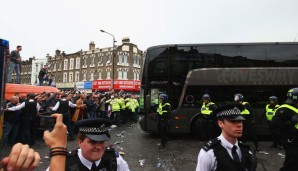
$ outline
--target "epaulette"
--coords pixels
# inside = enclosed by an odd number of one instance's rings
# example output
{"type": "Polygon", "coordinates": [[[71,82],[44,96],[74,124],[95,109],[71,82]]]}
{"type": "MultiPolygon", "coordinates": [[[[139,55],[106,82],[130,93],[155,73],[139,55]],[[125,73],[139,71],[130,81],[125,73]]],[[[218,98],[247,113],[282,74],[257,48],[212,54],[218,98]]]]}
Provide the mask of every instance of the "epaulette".
{"type": "Polygon", "coordinates": [[[67,156],[67,157],[71,157],[77,155],[78,150],[76,149],[77,150],[68,151],[67,156]]]}
{"type": "Polygon", "coordinates": [[[220,144],[221,140],[217,138],[210,140],[202,147],[205,151],[207,151],[211,149],[216,145],[220,144]]]}

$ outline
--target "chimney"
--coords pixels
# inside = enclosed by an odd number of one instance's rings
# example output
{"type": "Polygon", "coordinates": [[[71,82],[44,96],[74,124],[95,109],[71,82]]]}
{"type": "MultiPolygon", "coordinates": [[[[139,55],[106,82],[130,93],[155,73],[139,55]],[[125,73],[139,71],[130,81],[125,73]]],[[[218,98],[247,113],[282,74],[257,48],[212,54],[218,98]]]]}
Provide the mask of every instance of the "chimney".
{"type": "Polygon", "coordinates": [[[58,56],[59,56],[61,52],[58,48],[55,53],[57,57],[58,56]]]}
{"type": "Polygon", "coordinates": [[[125,37],[122,39],[122,43],[130,43],[130,41],[129,37],[125,37]]]}
{"type": "Polygon", "coordinates": [[[95,48],[95,44],[92,40],[89,44],[89,50],[94,50],[95,48]]]}

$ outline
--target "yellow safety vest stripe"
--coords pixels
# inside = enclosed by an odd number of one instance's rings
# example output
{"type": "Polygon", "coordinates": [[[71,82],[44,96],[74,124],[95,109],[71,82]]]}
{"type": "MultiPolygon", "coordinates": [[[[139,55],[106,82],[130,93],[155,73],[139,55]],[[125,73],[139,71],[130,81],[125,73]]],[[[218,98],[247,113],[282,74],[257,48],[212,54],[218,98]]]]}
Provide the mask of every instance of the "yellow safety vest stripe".
{"type": "Polygon", "coordinates": [[[201,114],[208,115],[210,115],[212,112],[213,111],[209,109],[209,105],[210,106],[215,104],[212,102],[210,102],[206,105],[204,102],[201,108],[201,114]]]}
{"type": "MultiPolygon", "coordinates": [[[[250,114],[249,110],[248,110],[245,108],[245,109],[241,111],[242,116],[243,115],[247,115],[250,114]]],[[[241,104],[245,107],[245,104],[248,104],[248,102],[244,102],[241,104]]]]}
{"type": "Polygon", "coordinates": [[[171,106],[169,103],[165,103],[163,106],[160,102],[158,109],[157,108],[157,113],[160,115],[164,115],[162,114],[168,112],[166,110],[162,110],[164,107],[168,105],[171,106]]]}
{"type": "MultiPolygon", "coordinates": [[[[287,108],[293,111],[298,115],[298,109],[292,106],[287,104],[284,104],[282,105],[277,109],[284,108],[282,107],[287,108]]],[[[295,126],[296,129],[298,129],[298,122],[295,126]]]]}

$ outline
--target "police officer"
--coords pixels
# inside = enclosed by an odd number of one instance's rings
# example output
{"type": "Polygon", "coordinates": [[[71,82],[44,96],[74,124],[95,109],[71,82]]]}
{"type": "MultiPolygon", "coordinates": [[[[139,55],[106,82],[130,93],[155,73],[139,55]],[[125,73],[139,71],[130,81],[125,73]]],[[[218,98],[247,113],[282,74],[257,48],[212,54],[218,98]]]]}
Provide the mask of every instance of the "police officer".
{"type": "Polygon", "coordinates": [[[298,169],[298,152],[297,154],[298,148],[298,88],[291,88],[287,93],[287,99],[284,104],[283,104],[276,110],[275,115],[272,120],[272,125],[278,128],[281,134],[282,143],[283,143],[285,151],[285,160],[283,166],[280,170],[281,171],[293,171],[298,169]]]}
{"type": "Polygon", "coordinates": [[[202,97],[203,103],[201,109],[202,119],[202,123],[204,135],[206,140],[210,140],[208,139],[216,137],[212,135],[216,134],[215,133],[215,128],[216,128],[213,121],[215,120],[211,114],[213,110],[217,107],[215,103],[211,102],[209,94],[204,94],[202,97]]]}
{"type": "Polygon", "coordinates": [[[167,140],[166,132],[167,132],[169,117],[170,119],[171,110],[171,106],[168,102],[168,95],[164,93],[163,93],[159,95],[159,101],[160,99],[159,105],[157,109],[158,128],[158,131],[161,139],[161,143],[160,143],[158,148],[161,149],[165,147],[167,140]]]}
{"type": "Polygon", "coordinates": [[[265,109],[266,111],[265,113],[267,121],[268,121],[269,129],[270,132],[272,136],[273,140],[273,144],[270,146],[273,148],[278,148],[278,146],[279,144],[281,148],[282,147],[280,142],[279,140],[278,133],[278,129],[274,128],[272,125],[272,119],[275,114],[276,111],[280,105],[278,105],[278,98],[276,96],[273,96],[269,97],[269,104],[267,104],[265,109]]]}
{"type": "Polygon", "coordinates": [[[253,170],[253,157],[251,152],[249,146],[244,144],[237,139],[242,136],[243,126],[242,121],[246,119],[241,115],[241,111],[243,110],[243,106],[239,104],[229,104],[215,109],[213,113],[216,115],[217,119],[218,125],[221,129],[221,135],[218,137],[207,142],[200,151],[198,158],[197,164],[196,171],[215,171],[213,170],[222,171],[242,171],[246,170],[249,171],[253,170]]]}
{"type": "Polygon", "coordinates": [[[255,118],[252,112],[252,111],[251,107],[249,103],[244,101],[244,97],[242,94],[238,93],[234,95],[234,102],[242,105],[243,106],[243,110],[241,112],[242,115],[245,119],[245,121],[243,121],[243,130],[244,128],[243,135],[243,140],[245,140],[245,141],[249,138],[252,140],[255,146],[255,151],[260,151],[259,144],[258,146],[258,141],[253,129],[253,125],[255,121],[255,118]]]}
{"type": "Polygon", "coordinates": [[[78,135],[78,141],[79,149],[73,151],[69,153],[66,159],[66,171],[71,171],[75,170],[82,171],[101,171],[105,170],[110,171],[129,171],[128,165],[120,155],[113,148],[107,147],[106,149],[106,141],[110,140],[110,135],[108,132],[108,128],[111,124],[111,121],[107,119],[87,119],[78,121],[75,125],[79,132],[78,135]]]}

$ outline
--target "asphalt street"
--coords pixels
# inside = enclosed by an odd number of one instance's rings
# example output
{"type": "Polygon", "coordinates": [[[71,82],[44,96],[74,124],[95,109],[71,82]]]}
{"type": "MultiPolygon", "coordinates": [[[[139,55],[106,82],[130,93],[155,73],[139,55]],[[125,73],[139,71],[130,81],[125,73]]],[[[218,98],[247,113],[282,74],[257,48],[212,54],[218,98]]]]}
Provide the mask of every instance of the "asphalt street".
{"type": "MultiPolygon", "coordinates": [[[[189,135],[171,135],[169,141],[165,149],[158,149],[157,146],[159,139],[157,135],[146,133],[140,129],[139,123],[131,123],[114,128],[110,131],[112,138],[106,145],[112,145],[116,150],[120,152],[129,165],[131,171],[188,171],[195,170],[198,153],[205,142],[196,139],[189,135]]],[[[256,154],[258,161],[257,171],[278,171],[282,164],[284,159],[284,151],[282,150],[270,148],[271,142],[267,141],[260,141],[260,145],[261,151],[256,154]]],[[[33,148],[40,153],[42,159],[39,168],[36,170],[45,170],[49,164],[49,150],[41,138],[39,138],[33,148]]],[[[67,149],[72,150],[77,148],[77,144],[76,140],[68,142],[67,149]]],[[[9,147],[3,147],[1,151],[1,159],[9,153],[10,149],[9,147]]]]}

